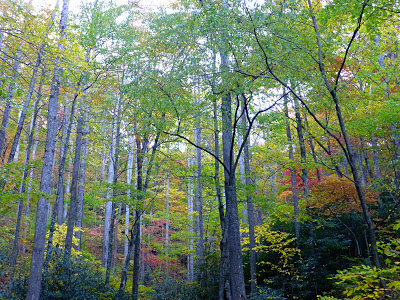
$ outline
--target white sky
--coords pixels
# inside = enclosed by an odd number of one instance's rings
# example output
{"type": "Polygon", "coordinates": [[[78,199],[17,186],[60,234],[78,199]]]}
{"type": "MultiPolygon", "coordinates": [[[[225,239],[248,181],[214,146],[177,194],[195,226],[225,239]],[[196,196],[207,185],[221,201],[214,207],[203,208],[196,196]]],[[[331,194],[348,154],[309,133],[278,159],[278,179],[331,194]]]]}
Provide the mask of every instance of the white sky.
{"type": "MultiPolygon", "coordinates": [[[[172,0],[139,0],[140,6],[141,7],[149,9],[154,8],[161,6],[165,6],[172,2],[172,0]]],[[[32,0],[32,4],[37,7],[41,7],[52,8],[55,6],[56,0],[32,0]]],[[[81,3],[90,2],[94,1],[92,0],[70,0],[69,3],[69,10],[76,13],[81,3]]],[[[128,2],[128,0],[113,0],[117,3],[119,3],[123,4],[128,2]]],[[[59,4],[61,8],[63,1],[63,0],[59,0],[59,4]]]]}

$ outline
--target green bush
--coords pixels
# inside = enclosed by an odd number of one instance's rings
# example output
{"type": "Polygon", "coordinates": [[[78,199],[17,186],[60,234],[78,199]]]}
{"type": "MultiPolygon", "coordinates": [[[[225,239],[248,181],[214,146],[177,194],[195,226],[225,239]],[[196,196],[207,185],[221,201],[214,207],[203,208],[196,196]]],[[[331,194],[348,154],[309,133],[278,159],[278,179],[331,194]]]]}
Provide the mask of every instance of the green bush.
{"type": "MultiPolygon", "coordinates": [[[[42,285],[41,300],[69,299],[82,300],[112,299],[117,292],[112,289],[104,287],[104,277],[103,273],[90,263],[79,257],[71,257],[71,259],[65,259],[61,251],[55,251],[58,253],[53,253],[52,258],[49,264],[49,268],[47,273],[42,280],[42,285]]],[[[14,280],[11,295],[8,295],[8,299],[24,299],[27,291],[27,277],[14,280]]]]}

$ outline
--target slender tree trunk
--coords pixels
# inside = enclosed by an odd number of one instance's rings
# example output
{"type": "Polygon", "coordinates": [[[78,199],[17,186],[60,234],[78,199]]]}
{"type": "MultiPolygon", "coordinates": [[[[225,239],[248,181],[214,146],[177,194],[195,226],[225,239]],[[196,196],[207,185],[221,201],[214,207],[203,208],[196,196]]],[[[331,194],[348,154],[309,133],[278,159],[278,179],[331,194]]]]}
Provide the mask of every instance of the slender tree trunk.
{"type": "Polygon", "coordinates": [[[382,178],[380,166],[378,155],[377,139],[372,136],[371,137],[371,141],[373,153],[373,161],[375,174],[375,178],[378,180],[381,180],[382,178]]]}
{"type": "MultiPolygon", "coordinates": [[[[42,195],[51,194],[52,190],[52,173],[54,162],[54,154],[56,145],[57,129],[57,124],[58,100],[61,75],[62,69],[60,63],[60,58],[57,59],[51,87],[47,118],[47,134],[46,138],[45,149],[40,187],[40,191],[42,195]]],[[[48,203],[48,199],[41,197],[38,202],[37,209],[37,213],[31,261],[28,288],[26,300],[35,300],[39,299],[41,288],[41,281],[45,246],[48,203]]],[[[69,0],[64,0],[61,14],[60,25],[60,35],[65,41],[66,35],[65,29],[68,17],[68,8],[69,0]]],[[[58,46],[62,51],[62,42],[58,46]]]]}
{"type": "MultiPolygon", "coordinates": [[[[298,196],[296,179],[295,170],[292,168],[290,168],[290,176],[292,195],[292,200],[294,209],[295,219],[295,233],[297,241],[297,244],[300,238],[300,223],[298,222],[299,210],[298,196]]],[[[284,110],[286,118],[286,129],[287,141],[289,145],[289,161],[292,162],[294,161],[293,147],[292,140],[291,130],[290,126],[288,108],[288,103],[287,96],[285,96],[284,99],[284,110]]],[[[284,93],[285,95],[285,90],[284,93]]]]}
{"type": "MultiPolygon", "coordinates": [[[[245,174],[245,166],[244,155],[240,155],[239,160],[240,180],[240,181],[242,185],[246,185],[245,174]]],[[[247,205],[244,201],[243,203],[242,216],[242,222],[247,225],[248,223],[248,218],[247,205]]],[[[244,133],[242,132],[243,130],[239,131],[238,131],[237,137],[238,141],[238,146],[239,150],[242,147],[243,141],[242,137],[244,133]]],[[[243,118],[243,114],[240,121],[245,121],[243,118]]],[[[246,236],[246,233],[244,233],[244,236],[246,236]]],[[[242,190],[245,191],[245,189],[242,190]]]]}
{"type": "MultiPolygon", "coordinates": [[[[166,182],[166,234],[165,241],[166,247],[167,265],[167,272],[166,276],[168,277],[169,260],[168,256],[169,238],[169,221],[170,223],[169,216],[169,200],[170,176],[169,171],[167,171],[166,182]]],[[[167,150],[167,155],[169,155],[169,147],[167,150]]]]}
{"type": "Polygon", "coordinates": [[[304,138],[303,131],[303,126],[300,111],[300,107],[297,98],[294,98],[294,104],[296,120],[296,124],[297,124],[296,128],[298,136],[300,150],[302,167],[301,166],[302,174],[302,179],[304,186],[304,195],[305,197],[309,197],[309,192],[310,194],[309,188],[308,175],[307,168],[305,164],[307,163],[307,157],[304,138]]]}
{"type": "MultiPolygon", "coordinates": [[[[133,256],[134,262],[133,268],[132,299],[134,300],[138,300],[139,286],[139,277],[140,255],[140,218],[142,209],[138,206],[136,209],[136,215],[135,217],[136,221],[134,227],[134,258],[133,256]]],[[[140,194],[143,190],[143,155],[147,148],[147,143],[146,141],[142,144],[138,138],[136,138],[137,150],[137,157],[136,155],[138,169],[137,174],[137,189],[140,194]]],[[[141,193],[138,198],[139,204],[143,200],[143,196],[141,193]]]]}
{"type": "MultiPolygon", "coordinates": [[[[38,108],[39,104],[44,77],[45,73],[43,73],[41,77],[38,93],[38,97],[35,101],[34,107],[34,111],[32,117],[30,127],[30,132],[26,152],[23,175],[21,180],[20,193],[23,194],[25,193],[25,186],[26,188],[25,182],[28,175],[28,172],[30,157],[32,146],[34,143],[33,137],[36,125],[36,121],[39,110],[38,108]]],[[[11,268],[13,269],[16,263],[17,258],[18,254],[18,249],[19,239],[23,208],[24,208],[23,201],[24,200],[20,200],[18,204],[18,209],[16,227],[15,231],[14,236],[13,248],[11,258],[11,268]]],[[[29,201],[29,197],[27,197],[27,201],[29,201]]],[[[34,153],[32,158],[34,160],[34,153]]]]}
{"type": "MultiPolygon", "coordinates": [[[[223,154],[223,161],[226,168],[224,173],[225,177],[226,212],[226,216],[228,220],[228,233],[229,243],[228,247],[229,251],[230,269],[230,283],[231,295],[233,299],[246,299],[241,248],[237,197],[236,192],[236,183],[233,152],[233,145],[234,141],[231,111],[232,103],[230,94],[222,96],[222,102],[221,106],[222,114],[222,124],[223,128],[222,132],[223,154]]],[[[227,65],[228,60],[226,56],[222,55],[222,65],[227,65]]]]}
{"type": "MultiPolygon", "coordinates": [[[[12,162],[17,151],[20,139],[21,134],[30,103],[34,89],[37,74],[40,66],[42,62],[43,52],[46,44],[42,43],[39,49],[37,58],[31,77],[28,90],[18,123],[16,133],[15,133],[13,142],[8,159],[8,163],[12,162]]],[[[47,38],[48,34],[52,27],[54,23],[55,14],[58,9],[58,2],[57,0],[55,9],[51,17],[51,20],[48,26],[46,31],[45,38],[47,38]]],[[[18,70],[18,67],[15,69],[13,70],[18,70]]],[[[21,55],[21,53],[18,54],[21,55]]],[[[0,149],[1,151],[1,146],[0,149]]]]}
{"type": "MultiPolygon", "coordinates": [[[[82,233],[80,228],[82,228],[84,201],[84,192],[85,180],[86,164],[88,145],[88,139],[87,135],[89,134],[89,128],[87,124],[83,129],[83,135],[81,159],[80,171],[78,181],[78,197],[77,204],[78,202],[77,213],[76,226],[79,230],[77,231],[75,235],[78,241],[78,245],[76,249],[77,251],[81,251],[81,237],[82,233]]],[[[88,120],[88,116],[86,116],[87,121],[88,120]]]]}
{"type": "MultiPolygon", "coordinates": [[[[144,200],[143,195],[147,190],[150,178],[151,171],[157,148],[160,135],[160,132],[158,132],[155,138],[154,144],[152,148],[151,156],[146,172],[146,176],[143,184],[143,163],[144,159],[143,156],[147,149],[149,141],[145,138],[142,146],[141,141],[136,137],[137,153],[137,157],[136,157],[138,169],[137,170],[137,189],[139,193],[138,199],[138,203],[140,203],[144,200]]],[[[132,289],[132,296],[133,300],[138,300],[139,282],[140,253],[141,249],[140,244],[140,224],[138,220],[142,214],[142,210],[139,206],[136,209],[136,222],[134,228],[134,236],[135,240],[134,243],[135,247],[134,252],[133,278],[132,289]]],[[[125,264],[129,264],[129,259],[128,257],[125,264]]]]}
{"type": "MultiPolygon", "coordinates": [[[[13,73],[11,81],[9,86],[3,117],[2,122],[0,128],[0,152],[4,149],[6,148],[6,130],[8,126],[8,124],[11,108],[13,96],[15,89],[16,83],[18,76],[18,71],[22,52],[20,48],[20,46],[17,51],[17,54],[14,59],[13,68],[13,73]]],[[[4,154],[3,159],[6,158],[4,154]]],[[[4,185],[4,183],[1,184],[4,185]]]]}
{"type": "MultiPolygon", "coordinates": [[[[117,183],[118,175],[119,146],[120,142],[120,128],[121,124],[120,111],[120,107],[122,100],[122,95],[120,95],[120,99],[117,100],[116,119],[115,145],[114,155],[113,159],[113,177],[112,181],[114,185],[112,189],[112,195],[114,199],[116,195],[115,184],[117,183]]],[[[111,271],[112,262],[113,238],[113,234],[117,235],[117,233],[114,229],[115,215],[115,205],[114,201],[112,205],[111,216],[111,223],[109,229],[108,248],[107,257],[105,285],[108,287],[111,271]]],[[[122,83],[123,85],[123,78],[122,83]]],[[[110,158],[111,161],[111,155],[110,158]]],[[[117,230],[117,225],[116,228],[117,230]]]]}
{"type": "Polygon", "coordinates": [[[118,228],[120,216],[121,215],[122,205],[123,204],[119,203],[118,208],[118,210],[115,224],[115,228],[113,252],[113,257],[111,269],[114,270],[115,270],[117,259],[118,241],[118,228]]]}
{"type": "MultiPolygon", "coordinates": [[[[131,185],[133,169],[133,157],[134,145],[133,147],[134,139],[130,137],[128,138],[129,144],[128,156],[127,163],[127,183],[129,186],[131,185]]],[[[129,236],[129,223],[130,209],[129,204],[126,205],[125,218],[125,236],[124,251],[124,258],[126,259],[128,252],[129,236]]],[[[129,200],[131,196],[131,192],[130,187],[127,191],[127,196],[129,200]]]]}
{"type": "Polygon", "coordinates": [[[78,203],[77,197],[78,189],[78,184],[80,171],[81,155],[82,145],[82,141],[84,122],[84,103],[81,107],[82,111],[78,119],[77,132],[76,140],[75,145],[75,152],[74,163],[73,167],[71,188],[70,205],[68,217],[67,231],[66,235],[65,246],[65,251],[64,255],[67,259],[70,257],[73,244],[72,244],[74,233],[74,228],[76,223],[78,203]]]}
{"type": "MultiPolygon", "coordinates": [[[[254,208],[254,204],[252,200],[251,194],[246,190],[246,199],[248,211],[247,214],[249,230],[250,254],[250,279],[251,293],[255,293],[257,284],[256,279],[256,263],[255,238],[255,231],[254,208]]],[[[244,162],[245,182],[246,186],[248,187],[252,184],[251,180],[250,159],[249,146],[250,142],[248,137],[244,144],[243,153],[244,162]]],[[[243,95],[242,106],[242,116],[241,120],[242,130],[242,135],[245,136],[248,130],[246,119],[247,109],[247,105],[245,97],[243,95]]]]}
{"type": "MultiPolygon", "coordinates": [[[[111,237],[109,236],[111,223],[112,207],[112,201],[107,201],[105,209],[104,223],[103,246],[102,267],[106,267],[109,259],[108,255],[109,251],[109,241],[111,237]]],[[[114,176],[114,166],[113,168],[114,160],[114,156],[116,140],[115,125],[113,125],[113,133],[110,150],[108,170],[108,178],[107,180],[108,184],[112,184],[114,176]]],[[[110,187],[108,187],[106,198],[109,199],[112,197],[112,191],[110,187]]]]}
{"type": "Polygon", "coordinates": [[[366,169],[369,176],[372,181],[374,178],[374,174],[373,174],[371,166],[369,160],[366,148],[365,147],[365,142],[363,137],[360,138],[362,154],[364,159],[366,169]]]}
{"type": "MultiPolygon", "coordinates": [[[[192,255],[194,247],[193,246],[193,240],[192,236],[194,231],[193,214],[194,210],[193,197],[193,179],[191,176],[188,181],[188,208],[189,230],[189,254],[187,258],[188,272],[188,281],[193,283],[194,279],[194,262],[193,255],[192,255]]],[[[193,159],[190,152],[189,151],[188,164],[188,168],[191,169],[193,165],[193,159]]]]}
{"type": "Polygon", "coordinates": [[[220,156],[219,149],[219,134],[218,121],[217,104],[217,100],[218,99],[214,98],[213,103],[214,125],[214,156],[215,154],[214,166],[215,170],[214,175],[214,179],[217,199],[218,201],[218,206],[220,222],[221,226],[222,236],[220,243],[220,253],[221,251],[219,270],[219,300],[225,300],[225,290],[228,295],[230,295],[230,291],[225,289],[225,284],[228,278],[229,263],[228,256],[228,248],[227,229],[228,231],[227,221],[225,216],[224,205],[222,197],[220,182],[220,166],[218,160],[220,156]]]}
{"type": "MultiPolygon", "coordinates": [[[[195,176],[195,209],[197,214],[195,216],[196,243],[196,280],[200,282],[203,276],[202,271],[202,266],[204,262],[204,247],[203,224],[203,208],[202,185],[202,171],[201,150],[196,147],[195,150],[195,159],[196,163],[195,176]]],[[[196,145],[201,145],[201,124],[200,117],[198,114],[196,117],[196,127],[194,130],[194,140],[196,145]]],[[[199,102],[197,99],[197,103],[199,102]]]]}

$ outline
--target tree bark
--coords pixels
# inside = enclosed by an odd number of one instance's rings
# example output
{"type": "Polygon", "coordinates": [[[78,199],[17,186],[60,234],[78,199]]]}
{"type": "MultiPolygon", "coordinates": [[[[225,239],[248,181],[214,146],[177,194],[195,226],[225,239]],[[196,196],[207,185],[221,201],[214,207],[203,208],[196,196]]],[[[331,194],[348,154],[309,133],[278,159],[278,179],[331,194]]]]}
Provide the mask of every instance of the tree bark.
{"type": "MultiPolygon", "coordinates": [[[[80,228],[82,228],[84,201],[84,193],[86,166],[87,155],[88,145],[88,139],[87,135],[89,134],[89,128],[87,124],[83,129],[83,137],[81,153],[81,159],[79,176],[78,181],[78,189],[77,212],[76,227],[78,227],[78,230],[75,235],[78,241],[78,245],[76,249],[77,251],[81,251],[81,237],[82,233],[80,228]]],[[[88,116],[84,117],[89,120],[88,116]]]]}
{"type": "Polygon", "coordinates": [[[305,164],[307,163],[307,157],[304,138],[303,131],[303,126],[300,111],[300,107],[297,98],[294,98],[294,104],[296,120],[296,124],[297,124],[296,128],[298,136],[300,150],[302,167],[301,169],[302,171],[302,179],[304,186],[304,195],[306,198],[309,197],[309,192],[310,194],[309,188],[308,175],[307,168],[305,164]]]}
{"type": "MultiPolygon", "coordinates": [[[[13,68],[13,73],[11,81],[8,90],[4,112],[2,122],[0,128],[0,153],[3,149],[6,149],[6,130],[8,126],[8,124],[11,108],[12,100],[15,89],[16,83],[18,76],[18,71],[22,52],[20,48],[20,46],[17,51],[17,54],[14,59],[13,68]]],[[[5,158],[5,154],[4,153],[3,159],[5,158]]],[[[2,183],[3,187],[4,183],[2,183]]]]}
{"type": "MultiPolygon", "coordinates": [[[[254,204],[251,195],[247,189],[246,190],[247,213],[249,232],[250,254],[250,279],[251,293],[255,293],[257,284],[256,279],[256,263],[255,238],[255,231],[254,204]]],[[[249,138],[244,142],[243,155],[244,161],[245,183],[247,188],[252,184],[251,179],[250,160],[249,145],[250,143],[249,138]]],[[[247,109],[247,105],[245,97],[243,95],[242,104],[242,116],[241,120],[242,130],[242,136],[246,136],[248,129],[246,120],[246,116],[248,113],[247,109]]]]}
{"type": "MultiPolygon", "coordinates": [[[[202,184],[202,167],[201,150],[196,147],[195,150],[195,159],[196,163],[195,176],[195,209],[197,214],[195,216],[196,247],[196,274],[195,276],[197,281],[201,282],[203,276],[202,271],[202,266],[204,262],[204,247],[203,224],[203,207],[202,184]]],[[[194,140],[197,145],[201,145],[201,125],[200,116],[196,114],[196,126],[194,130],[194,140]]],[[[199,102],[197,99],[196,101],[198,104],[199,102]]]]}
{"type": "Polygon", "coordinates": [[[78,203],[77,197],[78,191],[78,184],[80,169],[81,158],[82,142],[83,131],[84,123],[84,102],[81,107],[82,111],[78,119],[77,132],[76,140],[75,145],[75,152],[73,168],[71,188],[70,205],[68,217],[67,231],[66,235],[65,246],[65,251],[64,255],[67,259],[70,257],[73,244],[72,244],[74,233],[74,228],[76,223],[78,203]]]}
{"type": "MultiPolygon", "coordinates": [[[[290,169],[290,178],[292,194],[292,203],[294,208],[295,222],[295,235],[298,244],[300,237],[300,223],[298,222],[299,210],[298,195],[295,171],[292,166],[290,169]]],[[[294,162],[293,146],[292,142],[292,138],[289,118],[288,107],[288,100],[286,95],[284,98],[284,111],[286,118],[286,131],[289,153],[289,159],[290,163],[294,162]]],[[[283,93],[285,94],[285,89],[283,93]]]]}
{"type": "Polygon", "coordinates": [[[377,139],[372,136],[371,137],[371,141],[373,153],[373,161],[374,167],[375,177],[377,180],[381,180],[382,178],[380,166],[379,160],[378,153],[377,139]]]}
{"type": "MultiPolygon", "coordinates": [[[[133,167],[133,163],[134,155],[133,153],[134,149],[133,142],[134,144],[134,139],[130,137],[128,137],[129,146],[128,147],[127,170],[127,183],[130,187],[132,181],[133,167]]],[[[125,232],[124,253],[124,258],[126,259],[128,252],[129,236],[129,226],[130,208],[129,204],[126,204],[125,217],[125,232]]],[[[127,198],[130,199],[131,195],[131,191],[128,187],[127,194],[127,198]]]]}
{"type": "MultiPolygon", "coordinates": [[[[194,280],[194,261],[192,253],[194,248],[193,245],[193,240],[192,236],[194,231],[193,214],[194,210],[193,197],[193,178],[189,176],[188,185],[188,209],[189,231],[189,253],[187,258],[188,276],[188,282],[193,282],[194,280]]],[[[190,152],[189,151],[188,164],[188,168],[191,169],[193,165],[193,157],[192,157],[190,152]]]]}
{"type": "MultiPolygon", "coordinates": [[[[30,130],[26,152],[23,175],[21,180],[20,193],[23,194],[25,193],[25,189],[26,187],[25,182],[28,175],[28,171],[31,152],[32,147],[34,143],[33,138],[36,125],[36,121],[39,110],[38,108],[39,104],[44,77],[45,73],[42,73],[41,79],[38,92],[38,96],[36,100],[35,99],[34,110],[30,126],[30,130]]],[[[20,200],[18,204],[18,209],[16,227],[15,231],[14,236],[13,248],[11,258],[11,268],[13,269],[16,263],[18,254],[18,248],[21,223],[23,210],[24,206],[23,204],[23,200],[20,200]]],[[[29,197],[27,197],[27,201],[29,201],[29,197]]],[[[34,160],[34,153],[32,158],[34,160]]]]}
{"type": "MultiPolygon", "coordinates": [[[[47,132],[41,179],[40,188],[41,195],[49,195],[52,191],[52,173],[54,162],[54,155],[56,143],[57,131],[57,121],[58,101],[60,82],[62,69],[60,63],[60,58],[57,58],[51,87],[47,118],[47,132]]],[[[25,300],[35,300],[39,299],[41,288],[41,283],[45,243],[46,237],[46,230],[48,203],[48,198],[41,196],[38,202],[36,222],[31,261],[27,295],[25,300]]],[[[60,36],[65,40],[66,34],[65,30],[68,17],[68,8],[69,0],[64,0],[61,14],[60,25],[60,36]]],[[[62,51],[62,42],[58,46],[62,51]]]]}
{"type": "MultiPolygon", "coordinates": [[[[236,190],[236,183],[233,150],[233,145],[234,141],[232,121],[231,111],[232,103],[230,94],[228,93],[222,97],[222,103],[221,107],[222,113],[222,124],[223,128],[222,132],[223,154],[223,161],[226,168],[224,169],[225,181],[226,209],[226,216],[228,220],[228,233],[229,243],[228,247],[229,251],[230,269],[230,283],[231,295],[233,299],[246,299],[241,248],[238,209],[236,190]]],[[[226,55],[222,55],[222,65],[227,65],[228,60],[226,55]]]]}

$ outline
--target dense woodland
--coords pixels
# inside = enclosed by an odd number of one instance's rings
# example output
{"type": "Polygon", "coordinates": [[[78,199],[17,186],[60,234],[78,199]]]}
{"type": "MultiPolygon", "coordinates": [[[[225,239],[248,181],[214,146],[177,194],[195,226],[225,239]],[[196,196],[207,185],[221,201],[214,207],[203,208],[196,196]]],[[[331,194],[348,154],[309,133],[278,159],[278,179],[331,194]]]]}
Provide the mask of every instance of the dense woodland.
{"type": "Polygon", "coordinates": [[[133,1],[85,0],[80,7],[69,7],[69,0],[55,0],[53,6],[44,8],[33,0],[0,0],[0,299],[230,299],[400,299],[400,89],[399,68],[400,6],[397,0],[263,0],[178,0],[158,8],[133,1]]]}

